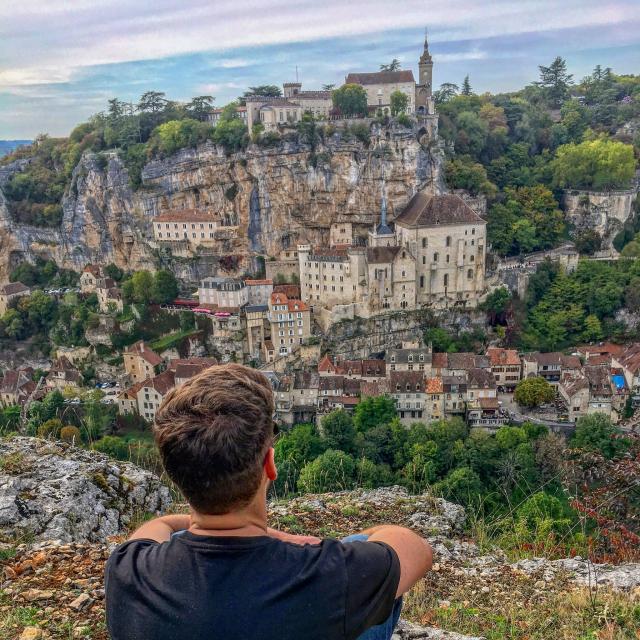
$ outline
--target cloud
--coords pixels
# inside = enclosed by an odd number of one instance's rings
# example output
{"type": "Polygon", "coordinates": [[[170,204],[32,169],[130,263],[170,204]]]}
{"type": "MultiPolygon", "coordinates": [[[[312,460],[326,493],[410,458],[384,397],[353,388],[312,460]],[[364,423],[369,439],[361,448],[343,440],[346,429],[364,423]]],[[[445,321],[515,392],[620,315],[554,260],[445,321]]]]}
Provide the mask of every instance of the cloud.
{"type": "Polygon", "coordinates": [[[250,66],[251,62],[245,59],[241,58],[231,58],[229,59],[224,59],[217,62],[212,66],[217,66],[228,69],[238,68],[250,66]]]}
{"type": "MultiPolygon", "coordinates": [[[[640,4],[634,0],[566,0],[561,4],[553,0],[498,0],[488,3],[477,0],[430,0],[427,12],[424,0],[404,0],[391,8],[387,0],[326,0],[322,3],[312,0],[304,0],[294,3],[283,0],[143,0],[133,3],[128,0],[25,0],[0,6],[0,40],[3,44],[3,66],[11,71],[0,76],[0,87],[47,80],[41,72],[43,63],[58,70],[57,78],[72,78],[84,67],[141,60],[151,60],[203,51],[229,51],[237,48],[311,41],[376,33],[387,30],[414,28],[427,19],[435,41],[504,35],[610,24],[631,24],[640,19],[640,4]]],[[[224,68],[241,68],[247,60],[226,56],[218,63],[224,68]]]]}
{"type": "Polygon", "coordinates": [[[443,62],[452,62],[470,60],[480,60],[488,58],[487,52],[476,49],[475,50],[463,52],[443,53],[436,53],[433,55],[434,63],[443,62]]]}

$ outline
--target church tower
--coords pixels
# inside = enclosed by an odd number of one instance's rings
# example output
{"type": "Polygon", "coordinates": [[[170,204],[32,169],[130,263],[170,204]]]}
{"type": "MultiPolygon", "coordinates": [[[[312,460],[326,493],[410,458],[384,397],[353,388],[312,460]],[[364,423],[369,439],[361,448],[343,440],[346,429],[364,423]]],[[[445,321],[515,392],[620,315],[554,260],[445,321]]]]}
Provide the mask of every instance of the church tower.
{"type": "Polygon", "coordinates": [[[387,222],[387,212],[386,187],[383,170],[381,191],[382,193],[381,210],[380,223],[373,229],[375,230],[369,232],[369,240],[368,244],[370,247],[393,246],[397,245],[394,231],[389,226],[387,222]]]}
{"type": "Polygon", "coordinates": [[[432,87],[433,63],[432,57],[429,51],[427,33],[425,28],[425,36],[423,52],[419,60],[419,82],[416,86],[416,99],[415,101],[417,113],[424,114],[428,114],[433,113],[432,87]]]}

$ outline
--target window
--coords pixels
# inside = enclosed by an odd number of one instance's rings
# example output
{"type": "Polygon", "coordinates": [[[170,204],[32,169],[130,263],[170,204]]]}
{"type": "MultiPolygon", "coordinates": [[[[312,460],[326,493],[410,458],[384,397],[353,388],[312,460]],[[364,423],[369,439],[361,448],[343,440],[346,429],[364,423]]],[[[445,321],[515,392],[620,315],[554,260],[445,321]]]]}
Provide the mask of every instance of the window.
{"type": "Polygon", "coordinates": [[[423,288],[424,288],[424,276],[420,276],[420,287],[423,288]]]}
{"type": "Polygon", "coordinates": [[[467,275],[468,279],[472,279],[473,277],[473,269],[468,269],[467,275]]]}
{"type": "Polygon", "coordinates": [[[448,287],[449,281],[449,275],[447,274],[445,274],[443,278],[443,283],[445,288],[448,287]]]}
{"type": "Polygon", "coordinates": [[[428,239],[424,238],[422,240],[422,248],[426,248],[427,246],[427,240],[428,239]]]}
{"type": "Polygon", "coordinates": [[[439,254],[437,252],[435,253],[434,254],[433,261],[436,262],[438,262],[439,258],[439,254]]]}
{"type": "Polygon", "coordinates": [[[475,228],[473,228],[472,231],[472,235],[475,235],[475,228]]]}
{"type": "Polygon", "coordinates": [[[451,238],[452,237],[448,236],[446,238],[446,246],[449,247],[451,246],[451,238]]]}

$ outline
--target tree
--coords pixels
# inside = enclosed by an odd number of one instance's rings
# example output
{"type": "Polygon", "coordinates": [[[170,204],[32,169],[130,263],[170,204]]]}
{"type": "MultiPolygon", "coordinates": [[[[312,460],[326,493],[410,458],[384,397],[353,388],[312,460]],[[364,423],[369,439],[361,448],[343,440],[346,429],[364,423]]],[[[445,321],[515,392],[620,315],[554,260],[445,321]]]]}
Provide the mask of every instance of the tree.
{"type": "Polygon", "coordinates": [[[164,92],[148,91],[141,96],[137,106],[138,110],[142,112],[148,112],[155,114],[163,110],[167,103],[164,92]]]}
{"type": "Polygon", "coordinates": [[[487,171],[483,165],[474,161],[469,155],[461,155],[455,157],[447,162],[445,166],[445,173],[447,185],[452,189],[463,189],[467,191],[472,195],[477,195],[480,193],[490,196],[495,195],[497,190],[494,184],[489,181],[487,175],[487,171]]]}
{"type": "Polygon", "coordinates": [[[299,490],[306,493],[316,493],[345,490],[353,487],[355,470],[355,461],[349,454],[331,449],[326,451],[311,462],[307,463],[301,471],[298,481],[299,490]]]}
{"type": "Polygon", "coordinates": [[[390,97],[391,113],[392,116],[397,116],[403,113],[406,113],[409,102],[409,97],[404,93],[398,90],[392,92],[390,97]]]}
{"type": "Polygon", "coordinates": [[[153,285],[152,296],[153,301],[159,304],[172,302],[178,295],[178,283],[176,278],[172,272],[165,270],[161,270],[155,273],[153,285]]]}
{"type": "Polygon", "coordinates": [[[601,340],[604,336],[602,325],[597,315],[591,314],[585,318],[584,327],[585,327],[582,336],[583,340],[590,342],[601,340]]]}
{"type": "Polygon", "coordinates": [[[597,451],[607,458],[611,459],[618,456],[630,447],[627,439],[623,437],[623,432],[613,424],[608,416],[600,413],[595,413],[579,418],[576,424],[576,429],[570,443],[572,447],[589,451],[597,451]]]}
{"type": "Polygon", "coordinates": [[[214,97],[209,95],[208,95],[194,97],[186,106],[186,110],[190,117],[200,121],[206,121],[213,108],[214,97]]]}
{"type": "Polygon", "coordinates": [[[178,120],[171,120],[160,125],[153,131],[149,143],[149,147],[150,153],[159,152],[164,155],[171,155],[183,148],[194,147],[210,138],[214,130],[209,124],[190,118],[178,120]]]}
{"type": "Polygon", "coordinates": [[[380,71],[395,72],[400,70],[401,66],[400,61],[394,57],[390,63],[386,64],[380,64],[380,71]]]}
{"type": "Polygon", "coordinates": [[[461,90],[461,95],[463,95],[467,96],[472,95],[472,90],[469,79],[469,75],[467,74],[464,79],[463,82],[461,90]]]}
{"type": "Polygon", "coordinates": [[[333,91],[335,88],[335,84],[323,84],[322,86],[322,90],[325,91],[333,91]]]}
{"type": "Polygon", "coordinates": [[[633,146],[624,143],[603,138],[598,138],[577,144],[572,143],[560,146],[556,152],[556,156],[552,164],[554,185],[561,188],[601,190],[628,188],[635,174],[636,164],[633,146]]]}
{"type": "Polygon", "coordinates": [[[398,415],[395,406],[395,401],[390,396],[376,396],[374,397],[366,397],[359,402],[354,411],[353,423],[357,432],[365,432],[377,426],[387,424],[398,415]]]}
{"type": "Polygon", "coordinates": [[[282,92],[279,86],[275,85],[260,85],[256,86],[250,86],[238,100],[239,105],[246,105],[246,98],[251,96],[274,97],[282,97],[282,92]]]}
{"type": "Polygon", "coordinates": [[[491,321],[492,325],[496,323],[497,318],[503,316],[509,306],[511,299],[511,294],[508,288],[503,286],[496,289],[490,293],[480,307],[490,314],[491,321]]]}
{"type": "Polygon", "coordinates": [[[144,270],[134,273],[129,279],[125,280],[122,286],[123,296],[126,302],[130,302],[146,304],[150,302],[153,295],[154,277],[149,271],[144,270]]]}
{"type": "Polygon", "coordinates": [[[362,86],[355,84],[345,84],[333,92],[332,97],[334,107],[339,110],[340,114],[346,116],[366,116],[368,112],[367,99],[367,95],[366,91],[362,86]]]}
{"type": "Polygon", "coordinates": [[[434,99],[437,104],[442,104],[447,102],[457,95],[459,91],[458,85],[451,83],[444,83],[440,85],[440,88],[434,94],[434,99]]]}
{"type": "Polygon", "coordinates": [[[543,89],[549,105],[558,109],[569,95],[569,88],[572,83],[573,75],[567,72],[567,68],[566,61],[559,56],[554,59],[550,66],[539,66],[540,76],[540,80],[535,84],[543,89]]]}
{"type": "Polygon", "coordinates": [[[353,421],[350,414],[343,410],[335,410],[323,417],[321,421],[321,429],[322,437],[328,449],[332,449],[341,450],[353,454],[355,446],[355,437],[356,433],[353,425],[353,421]]]}
{"type": "Polygon", "coordinates": [[[436,492],[441,494],[445,498],[454,502],[466,505],[470,505],[476,503],[479,499],[483,490],[482,483],[477,473],[468,467],[460,467],[451,471],[444,480],[436,484],[434,488],[436,492]]]}
{"type": "Polygon", "coordinates": [[[529,408],[536,407],[545,403],[551,402],[555,396],[555,392],[552,386],[542,377],[532,377],[521,381],[517,384],[514,395],[516,402],[521,406],[529,408]]]}

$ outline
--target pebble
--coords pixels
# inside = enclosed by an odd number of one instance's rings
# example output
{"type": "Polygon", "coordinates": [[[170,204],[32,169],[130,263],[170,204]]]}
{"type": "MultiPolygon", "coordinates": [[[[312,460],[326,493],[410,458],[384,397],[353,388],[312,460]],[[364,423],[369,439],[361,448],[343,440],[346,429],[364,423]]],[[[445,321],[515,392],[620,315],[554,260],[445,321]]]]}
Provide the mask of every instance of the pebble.
{"type": "Polygon", "coordinates": [[[33,626],[29,626],[24,629],[22,633],[19,637],[19,640],[40,640],[43,636],[42,630],[38,627],[33,626]]]}
{"type": "Polygon", "coordinates": [[[93,599],[87,594],[83,593],[76,598],[73,602],[71,602],[69,606],[76,611],[81,611],[92,603],[93,599]]]}

